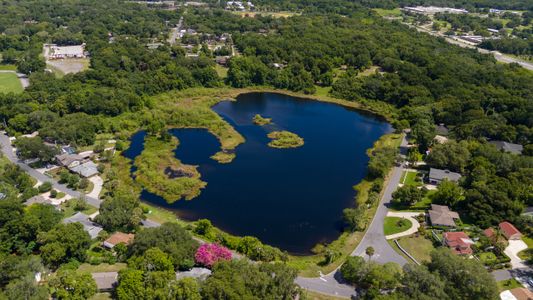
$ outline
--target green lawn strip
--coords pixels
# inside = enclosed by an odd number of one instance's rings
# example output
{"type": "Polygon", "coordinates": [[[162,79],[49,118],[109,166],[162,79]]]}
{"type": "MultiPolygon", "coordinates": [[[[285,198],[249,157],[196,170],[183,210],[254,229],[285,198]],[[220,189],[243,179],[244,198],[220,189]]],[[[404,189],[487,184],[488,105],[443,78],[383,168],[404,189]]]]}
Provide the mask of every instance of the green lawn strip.
{"type": "Polygon", "coordinates": [[[393,16],[397,17],[401,16],[402,13],[400,9],[401,8],[387,9],[374,8],[373,10],[381,16],[383,17],[386,16],[393,16]]]}
{"type": "Polygon", "coordinates": [[[15,65],[5,64],[0,64],[0,70],[4,70],[15,71],[17,70],[17,67],[15,65]]]}
{"type": "Polygon", "coordinates": [[[417,181],[417,172],[411,171],[404,171],[402,174],[402,178],[401,183],[403,183],[404,185],[408,185],[419,186],[423,184],[419,181],[417,181]]]}
{"type": "Polygon", "coordinates": [[[11,72],[7,72],[9,73],[0,73],[0,93],[20,93],[24,90],[23,89],[22,85],[16,74],[11,72]]]}
{"type": "Polygon", "coordinates": [[[501,281],[498,281],[497,284],[500,292],[504,292],[503,291],[512,289],[517,288],[522,288],[523,286],[522,284],[515,279],[513,278],[505,280],[501,281]]]}
{"type": "Polygon", "coordinates": [[[312,300],[334,300],[349,299],[347,298],[339,297],[328,295],[322,294],[317,292],[309,291],[311,290],[307,290],[303,293],[306,295],[305,299],[312,300]]]}
{"type": "Polygon", "coordinates": [[[117,272],[127,267],[127,263],[118,263],[112,264],[102,263],[97,265],[93,265],[86,263],[80,265],[77,271],[82,272],[94,273],[99,272],[117,272]]]}
{"type": "Polygon", "coordinates": [[[103,293],[97,293],[90,298],[88,299],[91,300],[109,300],[113,299],[111,293],[105,292],[101,292],[103,293]]]}
{"type": "Polygon", "coordinates": [[[398,217],[385,217],[384,224],[384,233],[385,235],[389,235],[398,233],[403,232],[407,230],[412,226],[412,222],[409,220],[404,218],[398,217]]]}
{"type": "Polygon", "coordinates": [[[478,254],[478,257],[483,264],[485,265],[489,265],[497,261],[498,259],[494,253],[490,252],[483,252],[478,254]]]}

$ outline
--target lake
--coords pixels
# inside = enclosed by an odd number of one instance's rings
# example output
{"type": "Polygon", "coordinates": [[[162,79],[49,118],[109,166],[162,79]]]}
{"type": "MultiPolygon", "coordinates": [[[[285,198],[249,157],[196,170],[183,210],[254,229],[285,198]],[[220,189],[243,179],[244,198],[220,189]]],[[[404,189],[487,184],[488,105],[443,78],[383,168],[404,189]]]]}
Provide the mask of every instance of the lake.
{"type": "MultiPolygon", "coordinates": [[[[214,136],[202,129],[173,129],[168,132],[180,139],[180,145],[175,151],[176,157],[186,164],[198,165],[203,180],[208,183],[199,196],[189,201],[183,200],[168,205],[161,197],[144,191],[141,196],[141,200],[172,210],[182,219],[191,220],[206,218],[223,230],[239,236],[249,235],[257,237],[263,242],[295,254],[309,254],[312,247],[320,242],[331,242],[338,237],[342,229],[342,209],[354,206],[355,193],[353,186],[360,182],[366,174],[368,159],[366,152],[380,136],[392,131],[390,124],[371,115],[337,105],[271,93],[250,93],[238,96],[236,101],[222,101],[212,108],[245,137],[246,142],[235,149],[236,157],[230,164],[220,164],[208,157],[220,151],[220,144],[214,136]],[[304,146],[292,149],[277,149],[266,146],[270,140],[266,135],[273,130],[286,130],[296,133],[305,140],[304,146]],[[256,113],[272,119],[273,124],[259,127],[251,122],[256,113]]],[[[140,131],[132,137],[132,144],[124,155],[132,159],[142,152],[145,132],[140,131]]]]}

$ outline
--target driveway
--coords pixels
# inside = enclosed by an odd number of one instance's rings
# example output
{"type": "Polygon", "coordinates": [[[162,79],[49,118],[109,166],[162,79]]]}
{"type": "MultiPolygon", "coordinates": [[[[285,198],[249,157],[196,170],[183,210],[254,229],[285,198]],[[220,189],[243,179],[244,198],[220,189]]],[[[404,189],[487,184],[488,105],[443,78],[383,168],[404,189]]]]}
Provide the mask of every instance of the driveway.
{"type": "Polygon", "coordinates": [[[509,244],[504,251],[504,252],[511,260],[511,265],[513,269],[523,268],[527,268],[527,265],[525,265],[523,260],[519,258],[517,254],[521,251],[527,249],[528,247],[526,243],[524,241],[520,240],[509,240],[509,244]]]}
{"type": "Polygon", "coordinates": [[[103,180],[100,176],[96,175],[89,178],[89,182],[90,180],[92,182],[94,187],[93,188],[91,192],[86,195],[86,197],[90,197],[98,199],[103,186],[103,180]]]}
{"type": "Polygon", "coordinates": [[[69,188],[64,184],[60,184],[55,180],[45,175],[40,173],[36,170],[30,167],[19,160],[13,150],[10,139],[4,132],[0,132],[0,143],[1,149],[4,155],[13,163],[19,166],[22,170],[26,171],[29,175],[35,179],[40,182],[44,182],[48,181],[52,183],[54,189],[58,191],[62,192],[74,198],[78,198],[83,197],[87,200],[87,203],[95,207],[99,208],[102,201],[96,198],[92,197],[86,196],[82,193],[73,190],[69,188]]]}

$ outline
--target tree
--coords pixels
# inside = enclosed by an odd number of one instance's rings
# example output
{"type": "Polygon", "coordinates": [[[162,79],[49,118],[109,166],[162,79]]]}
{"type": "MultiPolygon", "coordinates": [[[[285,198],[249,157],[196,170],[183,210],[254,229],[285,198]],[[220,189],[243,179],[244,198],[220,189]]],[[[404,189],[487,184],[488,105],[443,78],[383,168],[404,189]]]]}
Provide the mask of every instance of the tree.
{"type": "Polygon", "coordinates": [[[142,219],[143,214],[139,200],[124,192],[118,192],[111,198],[103,201],[99,209],[100,213],[96,218],[96,222],[100,224],[109,232],[120,230],[123,231],[131,231],[138,227],[142,219]]]}
{"type": "Polygon", "coordinates": [[[40,193],[44,193],[49,192],[52,188],[52,183],[47,181],[45,182],[38,187],[38,189],[40,193]]]}
{"type": "Polygon", "coordinates": [[[173,271],[174,269],[172,262],[168,255],[164,252],[157,248],[150,248],[141,256],[135,256],[131,258],[128,262],[128,266],[145,272],[162,271],[173,271]]]}
{"type": "Polygon", "coordinates": [[[171,298],[177,300],[201,300],[202,298],[200,292],[200,287],[197,280],[193,278],[184,278],[175,282],[170,286],[171,294],[171,298]]]}
{"type": "Polygon", "coordinates": [[[198,247],[198,243],[192,239],[191,235],[187,231],[177,224],[173,223],[163,223],[160,227],[154,228],[148,228],[137,233],[131,247],[132,254],[139,256],[151,248],[157,247],[165,253],[168,254],[175,268],[186,268],[191,267],[194,263],[194,256],[195,252],[198,247]]]}
{"type": "Polygon", "coordinates": [[[207,267],[211,267],[217,262],[223,260],[231,260],[232,254],[230,250],[224,247],[214,243],[210,244],[202,244],[196,252],[195,257],[196,262],[207,267]]]}
{"type": "Polygon", "coordinates": [[[346,259],[340,270],[342,275],[344,279],[353,284],[356,284],[362,281],[362,277],[363,278],[366,271],[366,264],[363,258],[359,256],[351,256],[346,259]]]}
{"type": "Polygon", "coordinates": [[[444,299],[442,300],[450,299],[444,290],[444,282],[437,276],[429,271],[426,266],[418,266],[411,264],[406,264],[403,269],[402,284],[403,284],[400,288],[401,294],[407,296],[405,298],[419,300],[428,299],[444,299]]]}
{"type": "Polygon", "coordinates": [[[393,199],[392,201],[397,204],[409,206],[413,205],[422,200],[424,193],[420,188],[419,190],[416,186],[410,185],[404,185],[396,190],[392,195],[393,199]]]}
{"type": "Polygon", "coordinates": [[[433,123],[426,119],[419,119],[412,128],[411,134],[418,144],[420,151],[425,151],[431,144],[436,134],[435,127],[433,123]]]}
{"type": "Polygon", "coordinates": [[[211,276],[207,278],[202,287],[201,291],[203,299],[292,299],[297,295],[298,291],[297,285],[294,283],[297,273],[295,270],[281,263],[262,263],[256,264],[250,263],[244,260],[234,260],[230,261],[221,261],[214,265],[211,276]]]}
{"type": "Polygon", "coordinates": [[[374,254],[375,252],[375,249],[371,246],[370,246],[365,249],[365,253],[369,256],[369,261],[374,254]]]}
{"type": "Polygon", "coordinates": [[[24,238],[29,242],[33,242],[39,232],[46,232],[50,230],[55,226],[60,223],[63,216],[63,214],[51,205],[45,204],[37,204],[32,205],[28,207],[24,215],[23,220],[24,229],[19,233],[26,237],[24,238]]]}
{"type": "Polygon", "coordinates": [[[12,281],[5,287],[5,294],[8,300],[13,300],[22,299],[41,300],[45,300],[49,299],[49,294],[45,286],[40,286],[35,283],[35,279],[33,273],[23,277],[12,281]]]}
{"type": "Polygon", "coordinates": [[[498,293],[497,285],[494,279],[483,266],[479,261],[466,259],[453,254],[449,249],[443,248],[435,250],[431,253],[431,261],[428,265],[429,271],[439,276],[444,282],[444,290],[450,299],[498,299],[498,293]]]}
{"type": "Polygon", "coordinates": [[[117,299],[121,300],[138,299],[145,299],[146,291],[143,282],[143,271],[127,268],[119,272],[118,285],[116,291],[117,299]]]}
{"type": "Polygon", "coordinates": [[[450,141],[444,144],[438,144],[433,147],[431,152],[427,157],[426,162],[431,166],[436,168],[447,169],[457,172],[463,172],[465,168],[468,164],[471,157],[471,154],[467,147],[466,142],[462,142],[458,143],[454,141],[450,141]]]}
{"type": "Polygon", "coordinates": [[[362,208],[357,207],[359,208],[347,208],[343,210],[343,215],[344,221],[347,225],[351,232],[360,231],[364,229],[366,223],[365,216],[365,210],[362,208]]]}
{"type": "Polygon", "coordinates": [[[58,154],[58,149],[45,145],[41,138],[38,136],[33,138],[28,138],[22,137],[16,140],[16,144],[19,157],[23,159],[28,159],[37,158],[44,162],[50,162],[54,160],[56,154],[58,154]]]}
{"type": "Polygon", "coordinates": [[[464,194],[464,190],[454,182],[449,181],[446,179],[439,183],[437,191],[432,195],[432,202],[445,205],[452,207],[456,207],[458,203],[464,200],[465,198],[464,194]]]}
{"type": "Polygon", "coordinates": [[[49,284],[53,296],[57,299],[67,299],[80,300],[87,299],[94,295],[97,291],[96,283],[90,274],[88,273],[79,272],[75,270],[65,269],[67,270],[60,270],[50,279],[49,284]]]}
{"type": "Polygon", "coordinates": [[[38,234],[37,239],[40,245],[41,256],[46,264],[53,266],[57,266],[71,259],[75,259],[81,262],[85,261],[86,251],[89,247],[91,243],[91,238],[80,223],[73,223],[65,224],[59,223],[52,230],[38,234]]]}

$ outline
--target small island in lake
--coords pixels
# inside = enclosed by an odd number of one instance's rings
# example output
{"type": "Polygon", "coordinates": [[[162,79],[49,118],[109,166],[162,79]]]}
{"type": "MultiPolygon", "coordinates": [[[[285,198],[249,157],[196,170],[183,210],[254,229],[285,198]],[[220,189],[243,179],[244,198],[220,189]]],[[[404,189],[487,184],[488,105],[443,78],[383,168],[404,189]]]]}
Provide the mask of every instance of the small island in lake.
{"type": "Polygon", "coordinates": [[[269,124],[273,123],[271,118],[265,118],[258,114],[256,114],[253,119],[254,124],[261,126],[269,124]]]}
{"type": "Polygon", "coordinates": [[[300,137],[296,134],[288,131],[274,131],[270,133],[269,132],[268,137],[273,140],[267,145],[274,148],[295,148],[300,147],[304,145],[304,139],[300,137]]]}

